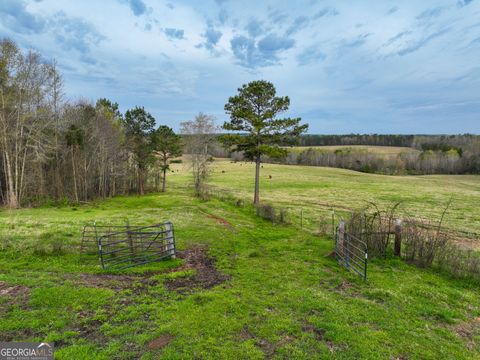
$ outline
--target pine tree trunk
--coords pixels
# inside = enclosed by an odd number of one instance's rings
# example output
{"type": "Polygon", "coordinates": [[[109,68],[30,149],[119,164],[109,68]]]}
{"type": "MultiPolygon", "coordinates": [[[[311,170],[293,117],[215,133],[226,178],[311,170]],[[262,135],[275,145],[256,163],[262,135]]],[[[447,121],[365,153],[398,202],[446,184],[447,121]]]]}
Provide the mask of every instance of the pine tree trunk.
{"type": "Polygon", "coordinates": [[[259,189],[260,171],[260,166],[261,162],[260,161],[260,157],[257,157],[256,161],[255,178],[255,185],[254,200],[254,204],[259,204],[259,189]]]}
{"type": "Polygon", "coordinates": [[[166,169],[164,166],[163,172],[162,187],[162,192],[165,192],[166,188],[166,169]]]}

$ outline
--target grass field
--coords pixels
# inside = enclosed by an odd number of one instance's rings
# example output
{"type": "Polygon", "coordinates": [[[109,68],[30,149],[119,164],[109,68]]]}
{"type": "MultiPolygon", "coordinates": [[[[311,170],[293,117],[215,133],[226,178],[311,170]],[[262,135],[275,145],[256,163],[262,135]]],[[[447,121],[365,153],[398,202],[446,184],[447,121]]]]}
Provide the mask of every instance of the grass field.
{"type": "Polygon", "coordinates": [[[412,148],[405,147],[385,146],[378,146],[356,145],[334,145],[330,146],[302,146],[288,147],[289,151],[298,153],[305,150],[312,149],[323,151],[333,152],[337,150],[352,149],[350,150],[364,152],[381,155],[392,156],[396,156],[403,153],[419,153],[420,151],[416,149],[412,148]]]}
{"type": "MultiPolygon", "coordinates": [[[[274,225],[255,216],[252,206],[238,207],[214,198],[206,202],[193,198],[187,185],[188,169],[176,164],[177,171],[169,177],[169,193],[116,198],[88,205],[0,211],[0,233],[3,239],[0,257],[0,340],[55,341],[57,359],[261,359],[265,358],[292,359],[480,359],[480,300],[477,282],[455,279],[432,270],[417,268],[395,259],[375,260],[369,263],[369,278],[366,283],[339,266],[329,255],[333,247],[332,240],[289,226],[274,225]],[[104,273],[96,263],[79,261],[78,248],[82,224],[93,222],[121,224],[127,219],[133,224],[150,224],[169,219],[175,224],[177,244],[181,259],[164,261],[122,271],[104,273]],[[216,263],[205,262],[204,267],[190,266],[185,250],[205,250],[216,263]]],[[[460,227],[469,219],[478,221],[479,181],[477,177],[395,177],[365,174],[335,169],[284,167],[266,164],[262,171],[262,197],[283,205],[310,207],[320,213],[325,204],[356,206],[367,200],[388,201],[404,199],[423,216],[437,215],[452,191],[455,196],[452,225],[460,227]]],[[[253,171],[252,165],[217,161],[211,183],[250,199],[253,171]]]]}
{"type": "MultiPolygon", "coordinates": [[[[320,227],[331,227],[332,211],[335,211],[336,223],[339,217],[346,217],[349,210],[362,208],[373,202],[382,208],[386,208],[397,202],[401,203],[398,211],[400,216],[407,216],[419,219],[438,221],[450,200],[452,201],[444,221],[446,227],[461,232],[463,237],[480,241],[480,176],[470,175],[389,176],[363,173],[342,169],[315,167],[264,164],[261,173],[261,200],[290,210],[292,222],[298,223],[302,210],[304,226],[314,231],[320,227]]],[[[254,165],[250,163],[235,163],[225,160],[214,161],[214,171],[210,181],[214,186],[231,191],[236,196],[251,200],[254,183],[254,165]]],[[[176,171],[171,178],[175,184],[185,184],[188,180],[188,170],[185,166],[176,164],[176,171]]]]}

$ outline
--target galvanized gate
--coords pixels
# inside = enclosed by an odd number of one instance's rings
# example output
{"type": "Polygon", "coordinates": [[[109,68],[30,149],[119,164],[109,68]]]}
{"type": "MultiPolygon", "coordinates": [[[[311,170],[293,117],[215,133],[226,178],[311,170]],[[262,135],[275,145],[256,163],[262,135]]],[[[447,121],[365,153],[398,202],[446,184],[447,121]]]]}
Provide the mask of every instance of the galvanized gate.
{"type": "Polygon", "coordinates": [[[363,241],[345,231],[345,223],[341,222],[337,229],[335,247],[335,251],[338,262],[348,269],[356,273],[366,281],[367,277],[368,251],[367,244],[363,241]]]}
{"type": "Polygon", "coordinates": [[[171,222],[158,224],[149,226],[100,226],[95,224],[85,226],[83,231],[82,242],[82,253],[92,252],[93,246],[95,246],[97,252],[103,269],[122,269],[159,260],[168,257],[174,258],[176,253],[174,232],[174,228],[171,222]]]}

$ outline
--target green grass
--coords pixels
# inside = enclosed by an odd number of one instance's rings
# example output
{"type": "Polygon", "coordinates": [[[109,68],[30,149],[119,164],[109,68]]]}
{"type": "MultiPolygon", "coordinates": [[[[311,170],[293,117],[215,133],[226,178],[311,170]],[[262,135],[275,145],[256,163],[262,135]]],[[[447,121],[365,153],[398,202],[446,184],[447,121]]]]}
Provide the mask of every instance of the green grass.
{"type": "MultiPolygon", "coordinates": [[[[16,296],[0,295],[0,339],[55,341],[57,359],[261,359],[266,358],[311,359],[315,358],[336,359],[469,359],[480,358],[479,333],[480,300],[477,283],[455,280],[431,270],[419,269],[394,259],[372,261],[369,266],[369,280],[365,283],[339,266],[329,255],[333,246],[332,240],[301,231],[292,226],[276,226],[254,216],[251,206],[239,207],[213,199],[205,203],[192,198],[188,189],[178,186],[166,193],[140,197],[120,197],[86,206],[0,211],[1,233],[10,237],[0,253],[0,280],[17,289],[16,296]],[[121,275],[139,276],[126,287],[110,281],[93,284],[85,282],[85,277],[103,273],[99,266],[81,262],[72,245],[78,245],[82,224],[92,221],[122,223],[127,217],[132,224],[146,224],[166,220],[174,221],[178,248],[184,249],[195,244],[206,244],[220,271],[230,276],[230,280],[213,288],[183,295],[167,290],[164,283],[175,278],[193,276],[195,271],[172,270],[181,261],[168,260],[122,271],[121,275]],[[166,333],[174,337],[165,348],[149,350],[148,343],[166,333]],[[222,218],[234,225],[231,229],[207,214],[222,218]],[[146,287],[141,281],[146,278],[156,281],[146,287]]],[[[313,180],[325,194],[332,190],[339,178],[364,187],[372,195],[374,187],[365,179],[362,185],[356,173],[312,168],[301,177],[296,167],[289,168],[282,180],[279,168],[266,164],[262,176],[273,173],[273,182],[262,179],[264,197],[281,194],[289,183],[293,189],[278,200],[287,202],[290,196],[312,201],[313,180]]],[[[251,166],[224,163],[227,173],[214,173],[213,182],[230,188],[238,188],[239,194],[247,196],[251,166]]],[[[171,180],[176,185],[185,184],[187,170],[172,175],[171,180]]],[[[388,193],[385,182],[379,196],[388,193]]],[[[470,191],[468,178],[464,191],[470,191]]]]}
{"type": "Polygon", "coordinates": [[[299,153],[305,150],[312,149],[328,152],[333,152],[337,150],[350,150],[358,152],[363,152],[381,155],[388,156],[396,156],[403,153],[419,153],[420,151],[416,149],[407,147],[383,146],[352,145],[332,145],[330,146],[300,146],[288,147],[289,151],[299,153]]]}
{"type": "MultiPolygon", "coordinates": [[[[372,202],[378,204],[382,209],[400,201],[399,216],[407,216],[418,219],[438,221],[451,198],[452,202],[444,220],[444,226],[462,233],[464,237],[480,240],[480,176],[476,175],[391,176],[361,173],[349,170],[332,168],[263,164],[260,183],[261,191],[261,200],[290,210],[291,220],[299,224],[300,210],[303,209],[304,225],[311,230],[318,230],[320,224],[331,231],[331,212],[335,211],[336,223],[340,217],[346,217],[348,210],[360,209],[372,202]]],[[[210,182],[216,187],[230,191],[236,196],[249,200],[253,199],[254,176],[254,165],[250,163],[234,163],[224,160],[217,160],[210,182]]],[[[184,166],[176,165],[177,171],[170,177],[176,184],[185,184],[188,180],[188,171],[184,166]]]]}

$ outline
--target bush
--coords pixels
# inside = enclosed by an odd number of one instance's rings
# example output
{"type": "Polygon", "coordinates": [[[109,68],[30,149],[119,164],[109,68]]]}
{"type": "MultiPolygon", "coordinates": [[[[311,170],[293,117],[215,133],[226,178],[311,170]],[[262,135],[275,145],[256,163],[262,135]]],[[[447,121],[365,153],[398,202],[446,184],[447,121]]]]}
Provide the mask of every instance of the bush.
{"type": "Polygon", "coordinates": [[[480,255],[478,252],[471,250],[464,250],[449,243],[445,248],[444,252],[438,257],[438,267],[446,271],[456,277],[465,278],[470,278],[480,279],[480,255]]]}
{"type": "MultiPolygon", "coordinates": [[[[454,243],[448,233],[442,227],[443,220],[450,204],[448,203],[439,222],[419,222],[415,219],[408,219],[403,222],[402,231],[402,257],[407,261],[421,267],[430,267],[442,269],[454,276],[459,277],[480,279],[480,253],[470,250],[464,250],[454,243]]],[[[371,207],[354,213],[346,224],[346,231],[367,243],[369,257],[385,256],[391,243],[390,238],[394,231],[394,214],[398,204],[392,206],[386,210],[380,210],[373,203],[371,207]]]]}
{"type": "Polygon", "coordinates": [[[275,210],[273,206],[269,204],[259,204],[257,205],[256,206],[256,212],[257,216],[275,223],[275,210]]]}
{"type": "Polygon", "coordinates": [[[287,217],[287,213],[286,209],[282,208],[278,211],[270,204],[259,204],[255,206],[257,216],[270,221],[273,223],[282,224],[288,223],[287,217]]]}
{"type": "Polygon", "coordinates": [[[376,205],[372,203],[370,206],[360,211],[354,212],[346,225],[346,231],[350,234],[358,238],[366,243],[370,257],[385,257],[390,243],[390,237],[394,230],[395,212],[400,204],[396,203],[385,209],[381,209],[376,205]]]}
{"type": "Polygon", "coordinates": [[[419,266],[424,267],[429,267],[433,265],[434,261],[443,255],[449,243],[449,239],[446,233],[442,231],[440,227],[436,229],[420,224],[412,222],[407,222],[402,230],[402,240],[404,247],[404,256],[407,261],[413,262],[419,266]]]}
{"type": "Polygon", "coordinates": [[[38,240],[33,243],[33,253],[36,255],[60,255],[65,253],[65,241],[63,238],[62,234],[57,231],[51,232],[45,232],[41,234],[38,238],[38,240]]]}

